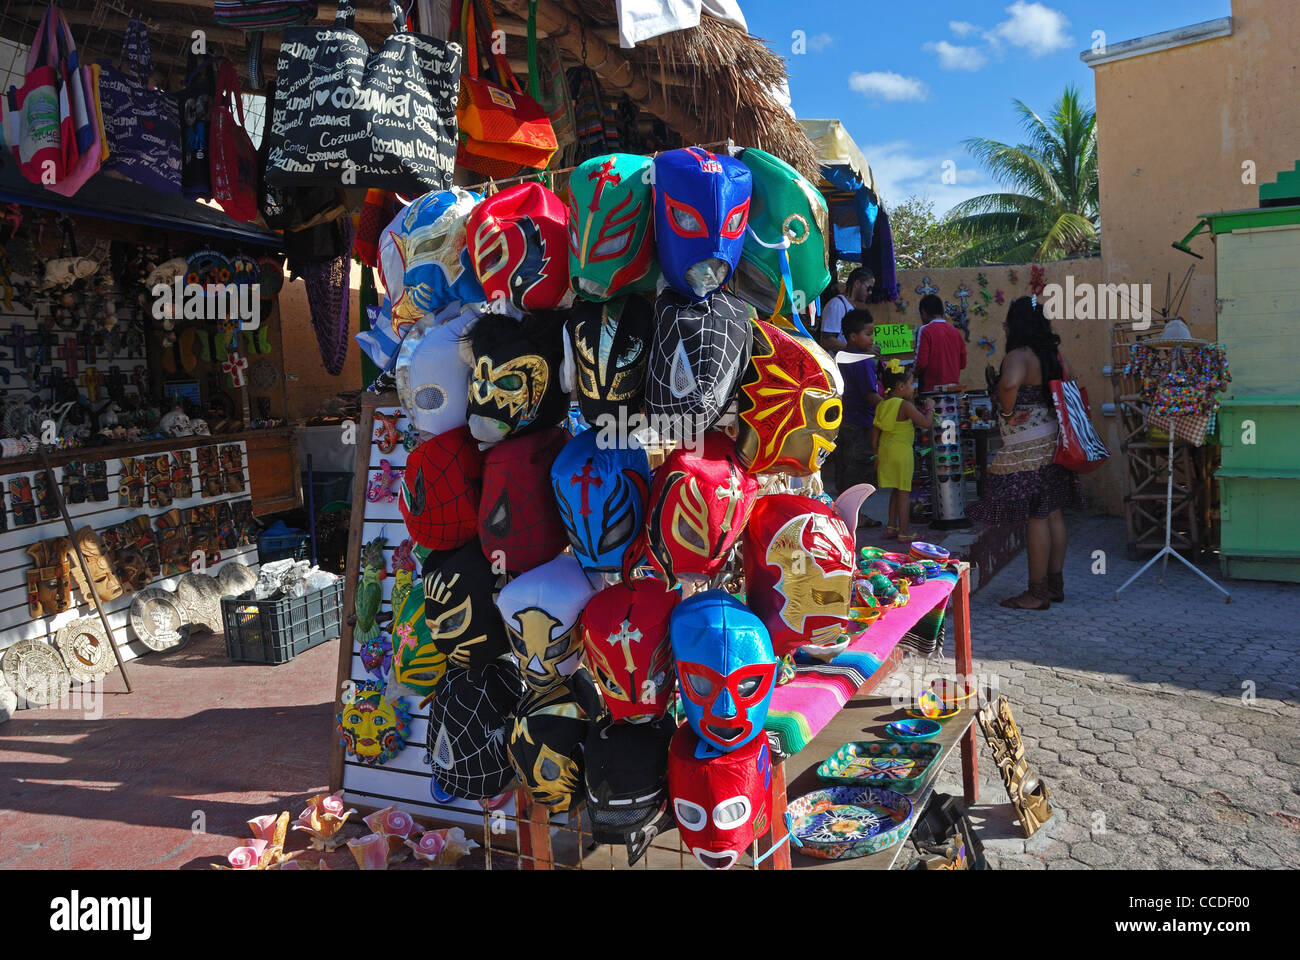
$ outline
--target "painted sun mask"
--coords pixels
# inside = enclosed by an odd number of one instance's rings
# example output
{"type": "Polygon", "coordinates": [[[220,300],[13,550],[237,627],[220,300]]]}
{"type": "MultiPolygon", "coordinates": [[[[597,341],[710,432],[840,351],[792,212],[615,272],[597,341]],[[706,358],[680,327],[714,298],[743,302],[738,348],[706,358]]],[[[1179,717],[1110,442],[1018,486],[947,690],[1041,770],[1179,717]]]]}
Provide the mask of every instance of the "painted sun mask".
{"type": "Polygon", "coordinates": [[[554,193],[537,183],[526,183],[510,187],[479,203],[470,213],[466,224],[468,252],[487,301],[507,300],[519,311],[549,310],[558,306],[566,293],[569,284],[567,211],[563,203],[554,193]]]}
{"type": "Polygon", "coordinates": [[[753,347],[748,368],[742,380],[738,403],[739,424],[736,456],[750,473],[781,472],[801,477],[820,470],[834,448],[843,414],[843,382],[836,363],[812,340],[761,321],[754,321],[753,347]]]}
{"type": "Polygon", "coordinates": [[[768,628],[775,653],[780,657],[805,644],[826,645],[837,643],[848,620],[854,565],[854,540],[843,520],[828,506],[812,498],[787,494],[774,494],[761,498],[755,507],[742,551],[747,588],[747,602],[768,628]]]}
{"type": "Polygon", "coordinates": [[[695,301],[705,299],[729,280],[740,258],[748,220],[753,178],[746,166],[726,154],[714,154],[697,146],[661,152],[654,160],[655,235],[659,259],[666,282],[681,295],[695,301]]]}
{"type": "Polygon", "coordinates": [[[607,586],[592,598],[583,611],[580,623],[585,656],[600,693],[613,720],[619,722],[640,722],[663,716],[669,703],[675,677],[668,633],[669,618],[679,599],[678,593],[656,578],[644,578],[607,586]]]}
{"type": "MultiPolygon", "coordinates": [[[[476,538],[451,553],[431,554],[425,563],[422,579],[425,627],[434,651],[444,656],[450,667],[480,669],[508,652],[506,633],[493,599],[493,591],[497,577],[476,538]]],[[[437,659],[431,652],[426,656],[430,665],[437,659]]]]}
{"type": "Polygon", "coordinates": [[[559,374],[563,360],[563,319],[561,314],[548,312],[527,315],[520,321],[498,314],[485,314],[469,328],[467,338],[473,358],[468,389],[467,418],[471,433],[479,442],[490,443],[556,424],[563,415],[568,398],[561,386],[559,374]]]}
{"type": "Polygon", "coordinates": [[[404,747],[410,731],[411,716],[403,698],[389,699],[384,684],[378,680],[354,681],[352,691],[341,703],[341,710],[336,716],[337,732],[347,753],[363,763],[374,765],[382,765],[395,757],[404,747]]]}
{"type": "Polygon", "coordinates": [[[631,296],[598,304],[580,300],[575,303],[566,324],[567,341],[574,368],[580,410],[585,420],[595,427],[605,415],[617,419],[620,409],[633,413],[640,411],[644,394],[653,323],[650,302],[638,296],[631,296]]]}
{"type": "Polygon", "coordinates": [[[435,646],[426,618],[423,577],[415,577],[405,598],[395,607],[392,629],[392,658],[389,676],[390,687],[408,691],[421,698],[433,693],[448,668],[447,656],[435,646]]]}
{"type": "Polygon", "coordinates": [[[569,235],[569,267],[571,287],[576,294],[591,301],[604,301],[634,290],[652,290],[658,274],[652,239],[654,198],[651,183],[652,160],[648,157],[626,154],[613,154],[588,159],[570,174],[569,235]]]}
{"type": "Polygon", "coordinates": [[[576,796],[580,800],[584,793],[582,786],[584,782],[582,749],[590,724],[585,714],[576,702],[564,701],[541,707],[515,717],[509,743],[510,757],[521,780],[526,785],[534,802],[546,807],[552,814],[569,811],[576,796]]]}
{"type": "Polygon", "coordinates": [[[770,794],[772,761],[766,737],[757,737],[735,751],[719,754],[709,750],[701,757],[697,739],[688,725],[677,728],[670,745],[667,771],[670,799],[683,844],[706,869],[728,869],[748,850],[756,838],[766,835],[770,829],[770,794]]]}
{"type": "Polygon", "coordinates": [[[704,743],[716,750],[731,751],[760,736],[775,683],[777,663],[767,629],[759,617],[730,595],[720,590],[708,590],[684,599],[673,612],[670,622],[670,638],[679,680],[682,704],[688,722],[704,743]]]}
{"type": "Polygon", "coordinates": [[[617,446],[601,448],[601,431],[591,428],[571,439],[560,452],[551,468],[551,481],[556,504],[575,556],[586,570],[615,571],[621,569],[625,553],[644,526],[650,472],[647,454],[643,448],[617,446]]]}

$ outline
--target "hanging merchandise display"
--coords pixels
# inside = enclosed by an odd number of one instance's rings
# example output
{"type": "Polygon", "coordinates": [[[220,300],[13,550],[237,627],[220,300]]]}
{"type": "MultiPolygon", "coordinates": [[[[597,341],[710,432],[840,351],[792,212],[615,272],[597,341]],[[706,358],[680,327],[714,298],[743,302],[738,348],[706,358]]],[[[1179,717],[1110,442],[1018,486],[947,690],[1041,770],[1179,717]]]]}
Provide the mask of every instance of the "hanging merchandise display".
{"type": "Polygon", "coordinates": [[[385,270],[385,284],[392,301],[393,328],[400,339],[404,327],[455,302],[463,304],[478,303],[486,298],[475,276],[466,243],[467,217],[483,197],[456,187],[450,190],[429,193],[412,201],[396,220],[399,229],[391,232],[402,266],[398,287],[387,287],[389,270],[385,270]]]}
{"type": "Polygon", "coordinates": [[[211,199],[212,189],[209,152],[211,147],[210,126],[211,109],[215,99],[217,60],[207,55],[197,55],[191,48],[188,53],[184,85],[177,95],[182,137],[181,170],[182,193],[189,200],[211,199]]]}
{"type": "Polygon", "coordinates": [[[743,150],[738,159],[753,175],[753,199],[741,258],[729,289],[756,307],[763,316],[799,314],[815,303],[832,280],[828,267],[830,238],[829,211],[825,198],[809,180],[780,158],[754,147],[743,150]]]}
{"type": "Polygon", "coordinates": [[[671,718],[665,716],[648,723],[626,724],[607,719],[591,723],[584,751],[587,811],[595,843],[626,845],[629,866],[635,865],[649,848],[653,840],[673,824],[667,809],[668,799],[667,769],[669,746],[676,729],[671,718]]]}
{"type": "Polygon", "coordinates": [[[563,552],[569,540],[552,496],[551,469],[569,437],[563,429],[552,427],[520,437],[511,438],[491,446],[484,455],[483,488],[478,517],[479,538],[484,555],[500,571],[518,574],[544,564],[563,552]]]}
{"type": "Polygon", "coordinates": [[[269,151],[267,178],[280,185],[340,185],[384,188],[409,196],[451,187],[456,137],[455,103],[458,94],[461,52],[459,45],[407,31],[401,5],[390,0],[393,30],[379,50],[371,52],[365,40],[352,29],[355,13],[354,0],[341,0],[332,27],[303,26],[286,28],[282,34],[272,125],[282,140],[269,151]],[[328,136],[322,137],[319,118],[327,118],[328,136]]]}
{"type": "Polygon", "coordinates": [[[652,292],[661,273],[652,242],[654,222],[654,189],[650,183],[655,163],[649,157],[627,154],[613,154],[592,158],[579,165],[570,175],[569,226],[569,269],[572,292],[591,301],[606,301],[632,292],[652,292]]]}
{"type": "Polygon", "coordinates": [[[585,796],[584,781],[583,747],[587,738],[590,722],[579,704],[571,699],[538,707],[516,715],[509,740],[509,751],[512,763],[534,802],[542,806],[552,815],[568,811],[585,796]]]}
{"type": "Polygon", "coordinates": [[[394,370],[398,396],[411,423],[425,433],[440,434],[466,425],[470,368],[461,354],[462,340],[470,326],[479,318],[473,309],[465,309],[448,318],[429,314],[407,329],[398,349],[394,370]]]}
{"type": "Polygon", "coordinates": [[[742,549],[749,605],[766,626],[776,655],[783,656],[806,644],[821,646],[838,642],[848,622],[855,564],[853,536],[839,515],[820,500],[791,494],[774,494],[760,498],[754,508],[742,549]]]}
{"type": "Polygon", "coordinates": [[[477,540],[472,540],[458,550],[431,553],[425,562],[422,575],[424,602],[424,618],[432,644],[445,657],[450,668],[480,670],[509,651],[508,638],[494,599],[497,577],[477,540]]]}
{"type": "Polygon", "coordinates": [[[586,658],[613,723],[639,723],[664,716],[673,689],[675,676],[668,631],[670,615],[680,600],[678,593],[658,578],[641,578],[607,586],[591,599],[582,612],[580,630],[586,658]]]}
{"type": "Polygon", "coordinates": [[[526,314],[519,322],[504,314],[486,313],[468,329],[467,340],[472,359],[467,408],[468,427],[475,439],[487,444],[555,425],[564,417],[568,399],[560,378],[563,356],[563,314],[551,311],[526,314]]]}
{"type": "Polygon", "coordinates": [[[743,377],[738,396],[739,419],[737,453],[741,463],[752,473],[778,472],[800,477],[819,471],[834,448],[843,416],[844,382],[838,366],[815,341],[762,321],[754,321],[753,344],[749,364],[743,377]]]}
{"type": "Polygon", "coordinates": [[[482,484],[483,466],[482,455],[467,428],[462,427],[435,436],[421,444],[408,456],[402,476],[398,504],[408,531],[415,542],[431,550],[457,549],[475,536],[482,484]]]}
{"type": "Polygon", "coordinates": [[[336,716],[337,731],[341,736],[345,752],[356,760],[369,765],[382,765],[393,759],[406,746],[406,738],[410,735],[411,715],[403,697],[390,699],[382,682],[371,680],[359,680],[343,697],[340,711],[336,716]]]}
{"type": "Polygon", "coordinates": [[[549,475],[556,505],[574,555],[586,570],[617,572],[622,568],[624,555],[644,526],[650,474],[648,458],[644,448],[609,444],[601,431],[591,427],[570,440],[555,459],[549,475]]]}
{"type": "Polygon", "coordinates": [[[213,0],[213,18],[216,23],[241,29],[245,32],[250,82],[252,89],[259,89],[262,85],[261,67],[264,33],[270,30],[307,23],[317,18],[317,5],[316,0],[213,0]]]}
{"type": "Polygon", "coordinates": [[[551,191],[537,183],[523,183],[506,189],[480,203],[470,212],[466,226],[469,255],[486,300],[496,309],[511,307],[517,311],[551,310],[561,305],[569,286],[567,211],[562,201],[551,191]]]}
{"type": "Polygon", "coordinates": [[[661,152],[654,160],[655,235],[658,257],[666,282],[680,295],[694,301],[703,300],[730,280],[740,260],[748,219],[752,188],[752,175],[742,162],[724,154],[717,155],[698,146],[661,152]]]}
{"type": "Polygon", "coordinates": [[[476,670],[456,668],[449,669],[430,705],[426,762],[431,767],[434,790],[440,788],[452,797],[473,800],[487,799],[502,793],[516,777],[508,750],[508,737],[523,691],[517,672],[509,662],[497,658],[476,670]]]}
{"type": "Polygon", "coordinates": [[[600,427],[607,416],[615,424],[639,412],[643,403],[653,321],[650,302],[639,296],[628,296],[600,303],[580,299],[575,302],[566,323],[566,358],[572,362],[580,412],[588,424],[600,427]]]}
{"type": "Polygon", "coordinates": [[[290,270],[304,279],[313,327],[325,371],[334,376],[341,374],[345,364],[349,340],[349,299],[350,255],[353,230],[351,217],[339,216],[316,229],[299,231],[291,236],[310,234],[323,245],[309,256],[295,251],[289,257],[290,270]]]}
{"type": "Polygon", "coordinates": [[[231,218],[243,222],[255,221],[258,217],[258,165],[256,151],[247,132],[240,84],[233,64],[228,60],[222,60],[217,71],[214,97],[209,117],[210,150],[209,154],[212,197],[231,218]]]}

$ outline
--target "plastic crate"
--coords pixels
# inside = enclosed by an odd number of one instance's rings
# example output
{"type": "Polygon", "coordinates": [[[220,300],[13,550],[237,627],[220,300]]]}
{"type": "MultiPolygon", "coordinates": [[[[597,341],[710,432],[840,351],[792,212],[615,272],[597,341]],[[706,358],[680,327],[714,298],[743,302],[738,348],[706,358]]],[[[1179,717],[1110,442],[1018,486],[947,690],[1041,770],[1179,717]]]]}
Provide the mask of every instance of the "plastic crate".
{"type": "Polygon", "coordinates": [[[260,536],[257,543],[259,564],[263,565],[277,560],[286,559],[300,560],[307,559],[310,547],[310,534],[302,531],[293,531],[286,534],[260,536]]]}
{"type": "Polygon", "coordinates": [[[235,597],[221,598],[222,614],[227,656],[232,660],[274,664],[286,663],[304,651],[341,635],[341,616],[343,581],[341,577],[331,586],[297,597],[257,600],[251,591],[235,597]]]}

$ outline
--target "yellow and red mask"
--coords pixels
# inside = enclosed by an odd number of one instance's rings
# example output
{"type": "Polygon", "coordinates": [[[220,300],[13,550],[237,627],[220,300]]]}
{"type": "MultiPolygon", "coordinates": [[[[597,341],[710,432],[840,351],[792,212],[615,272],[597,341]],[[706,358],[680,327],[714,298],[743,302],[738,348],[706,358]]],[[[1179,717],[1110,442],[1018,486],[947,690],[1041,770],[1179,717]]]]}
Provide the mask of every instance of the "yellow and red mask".
{"type": "Polygon", "coordinates": [[[669,618],[679,599],[677,592],[658,579],[647,578],[611,585],[597,593],[584,608],[580,621],[581,633],[586,659],[611,716],[615,722],[640,722],[662,716],[666,712],[674,681],[673,661],[668,632],[669,618]]]}

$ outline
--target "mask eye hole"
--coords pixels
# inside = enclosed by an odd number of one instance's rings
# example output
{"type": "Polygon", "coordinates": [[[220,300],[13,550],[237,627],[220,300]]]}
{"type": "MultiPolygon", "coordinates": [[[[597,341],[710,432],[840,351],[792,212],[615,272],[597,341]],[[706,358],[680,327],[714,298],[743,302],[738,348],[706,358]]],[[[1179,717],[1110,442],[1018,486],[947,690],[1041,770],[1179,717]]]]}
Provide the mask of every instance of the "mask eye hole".
{"type": "Polygon", "coordinates": [[[544,659],[548,661],[556,660],[565,654],[568,650],[570,646],[570,639],[567,635],[558,641],[551,643],[546,647],[544,659]]]}
{"type": "Polygon", "coordinates": [[[675,816],[682,827],[689,830],[699,830],[707,823],[708,817],[707,812],[700,806],[690,801],[680,798],[675,798],[673,802],[675,816]]]}
{"type": "Polygon", "coordinates": [[[747,224],[747,218],[749,206],[749,200],[732,209],[725,218],[721,234],[724,238],[735,239],[741,236],[747,224]]]}
{"type": "Polygon", "coordinates": [[[668,224],[673,231],[680,236],[687,238],[700,238],[708,236],[708,232],[704,225],[704,218],[695,208],[688,204],[676,200],[665,193],[665,204],[668,224]]]}
{"type": "Polygon", "coordinates": [[[521,375],[517,374],[507,374],[495,381],[495,385],[499,388],[505,390],[519,390],[523,385],[523,379],[521,375]]]}
{"type": "Polygon", "coordinates": [[[693,673],[685,673],[685,680],[692,690],[698,697],[705,698],[709,697],[714,691],[714,685],[709,678],[699,674],[693,673]]]}
{"type": "Polygon", "coordinates": [[[738,694],[743,697],[748,697],[754,694],[758,689],[762,681],[762,677],[750,677],[740,682],[737,687],[738,694]]]}
{"type": "Polygon", "coordinates": [[[679,341],[674,356],[669,378],[669,388],[674,397],[681,399],[691,395],[697,389],[697,383],[689,359],[686,354],[684,344],[679,341]]]}
{"type": "Polygon", "coordinates": [[[701,552],[707,551],[707,546],[698,532],[687,520],[684,516],[679,516],[676,527],[676,532],[679,540],[701,552]]]}
{"type": "Polygon", "coordinates": [[[742,796],[737,796],[723,801],[716,806],[713,813],[713,824],[720,829],[734,829],[743,825],[749,820],[751,809],[749,798],[742,796]]]}
{"type": "Polygon", "coordinates": [[[632,342],[626,351],[617,358],[616,365],[620,369],[628,367],[632,364],[642,355],[644,347],[643,342],[638,340],[632,342]]]}
{"type": "Polygon", "coordinates": [[[561,771],[558,765],[550,758],[544,758],[541,763],[540,768],[541,777],[544,781],[553,782],[559,779],[561,775],[561,771]]]}

